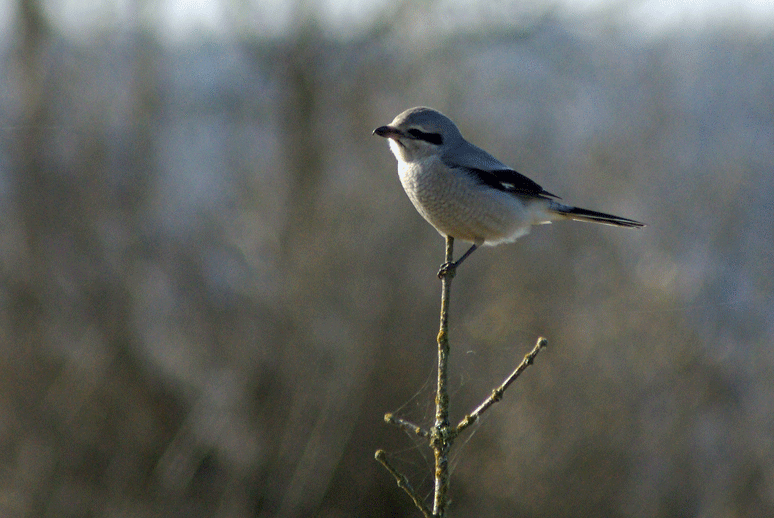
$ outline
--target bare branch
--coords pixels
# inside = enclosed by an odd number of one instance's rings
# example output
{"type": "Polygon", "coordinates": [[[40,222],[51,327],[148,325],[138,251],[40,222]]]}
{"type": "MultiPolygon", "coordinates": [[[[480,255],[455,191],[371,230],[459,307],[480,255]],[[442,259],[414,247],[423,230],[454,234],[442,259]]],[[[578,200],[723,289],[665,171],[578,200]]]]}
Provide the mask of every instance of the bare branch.
{"type": "Polygon", "coordinates": [[[410,433],[429,439],[431,436],[430,432],[413,423],[401,418],[396,417],[391,413],[387,413],[384,417],[385,422],[396,426],[410,433]]]}
{"type": "Polygon", "coordinates": [[[540,337],[534,348],[526,355],[518,366],[505,380],[500,386],[495,389],[489,397],[470,414],[465,416],[455,429],[455,436],[477,421],[481,415],[490,407],[497,402],[501,400],[504,392],[512,382],[516,380],[526,368],[532,364],[535,358],[542,348],[546,347],[549,344],[546,338],[540,337]]]}
{"type": "Polygon", "coordinates": [[[434,518],[432,513],[410,484],[406,476],[397,470],[387,459],[386,452],[380,449],[375,452],[375,459],[378,461],[392,474],[396,481],[398,486],[404,490],[409,496],[417,507],[423,514],[427,518],[434,518]]]}
{"type": "Polygon", "coordinates": [[[448,331],[448,324],[451,284],[455,273],[456,267],[447,268],[448,265],[453,265],[453,248],[454,238],[447,235],[446,240],[445,262],[438,274],[442,282],[440,318],[440,327],[437,339],[438,347],[438,369],[435,424],[431,430],[431,446],[434,450],[435,464],[434,517],[442,518],[446,516],[447,495],[449,483],[449,454],[454,438],[449,421],[449,398],[447,385],[448,379],[448,360],[450,349],[448,331]]]}
{"type": "Polygon", "coordinates": [[[548,344],[546,338],[540,338],[531,352],[526,355],[520,364],[492,394],[477,408],[463,419],[456,427],[452,427],[449,421],[448,367],[450,348],[448,326],[451,285],[458,263],[453,263],[453,248],[454,238],[447,235],[445,261],[438,273],[442,283],[440,318],[440,327],[437,338],[438,352],[438,363],[435,422],[431,430],[426,430],[415,424],[388,413],[384,416],[385,421],[406,431],[428,439],[435,458],[433,511],[431,512],[409,483],[407,478],[389,463],[383,450],[377,450],[375,457],[393,476],[399,485],[411,498],[426,518],[445,518],[447,514],[449,479],[449,453],[457,436],[479,418],[488,408],[501,399],[504,392],[508,387],[534,360],[539,351],[548,344]]]}

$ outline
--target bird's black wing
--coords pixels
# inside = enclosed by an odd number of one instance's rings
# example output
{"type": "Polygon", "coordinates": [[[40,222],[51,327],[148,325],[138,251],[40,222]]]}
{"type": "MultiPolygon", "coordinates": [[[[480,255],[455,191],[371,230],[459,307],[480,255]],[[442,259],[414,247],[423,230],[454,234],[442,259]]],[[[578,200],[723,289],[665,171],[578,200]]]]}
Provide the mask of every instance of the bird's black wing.
{"type": "Polygon", "coordinates": [[[529,178],[512,169],[485,170],[474,168],[467,168],[470,174],[480,183],[505,192],[535,197],[560,199],[558,196],[546,191],[538,184],[529,178]]]}

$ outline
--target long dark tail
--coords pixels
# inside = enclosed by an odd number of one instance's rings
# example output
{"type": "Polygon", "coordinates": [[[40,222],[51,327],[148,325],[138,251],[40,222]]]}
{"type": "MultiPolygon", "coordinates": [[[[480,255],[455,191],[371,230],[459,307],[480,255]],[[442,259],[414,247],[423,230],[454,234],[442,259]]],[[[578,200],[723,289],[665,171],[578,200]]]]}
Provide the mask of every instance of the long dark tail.
{"type": "Polygon", "coordinates": [[[640,228],[645,226],[645,224],[637,221],[626,218],[595,211],[555,203],[550,207],[554,212],[563,217],[572,220],[590,222],[630,228],[640,228]]]}

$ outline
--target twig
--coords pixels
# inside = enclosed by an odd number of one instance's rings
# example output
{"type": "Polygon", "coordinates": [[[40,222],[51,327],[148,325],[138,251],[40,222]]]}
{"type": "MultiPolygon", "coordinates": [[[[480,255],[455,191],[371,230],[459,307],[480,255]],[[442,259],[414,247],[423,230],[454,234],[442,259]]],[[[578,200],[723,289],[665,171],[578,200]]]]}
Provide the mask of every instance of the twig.
{"type": "Polygon", "coordinates": [[[433,515],[427,506],[417,494],[406,477],[390,464],[387,459],[385,450],[376,450],[375,459],[378,461],[392,474],[396,481],[398,486],[406,492],[413,501],[416,506],[423,514],[427,518],[433,518],[433,515]]]}
{"type": "MultiPolygon", "coordinates": [[[[449,421],[449,399],[447,386],[448,376],[448,359],[450,350],[448,332],[448,317],[450,301],[451,284],[456,268],[442,268],[439,273],[442,283],[442,288],[440,318],[440,327],[437,339],[438,347],[438,372],[436,402],[436,416],[435,423],[431,431],[431,446],[434,450],[435,462],[435,478],[433,515],[438,518],[444,518],[446,514],[447,496],[449,481],[449,453],[454,437],[449,421]]],[[[454,237],[447,236],[446,241],[445,266],[453,263],[453,249],[454,237]]]]}
{"type": "Polygon", "coordinates": [[[547,346],[548,342],[546,338],[540,337],[534,348],[524,357],[522,361],[500,386],[495,389],[489,397],[470,414],[466,415],[457,426],[454,431],[455,435],[460,433],[479,419],[481,415],[490,407],[497,402],[501,400],[504,392],[512,382],[516,380],[526,368],[530,366],[541,349],[547,346]]]}
{"type": "Polygon", "coordinates": [[[396,426],[410,433],[426,438],[430,438],[430,432],[424,429],[419,426],[404,419],[396,417],[391,413],[387,413],[384,417],[385,422],[396,426]]]}
{"type": "Polygon", "coordinates": [[[447,236],[445,262],[438,273],[442,283],[440,318],[440,329],[437,337],[438,353],[438,363],[435,422],[431,429],[427,430],[406,420],[396,417],[391,413],[384,414],[385,421],[406,431],[428,439],[435,455],[434,489],[433,508],[432,512],[411,486],[407,478],[389,463],[383,450],[378,450],[374,456],[394,477],[398,485],[406,492],[426,518],[446,518],[447,498],[449,483],[449,453],[456,437],[479,418],[488,408],[501,399],[505,390],[529,366],[542,348],[547,346],[547,340],[541,337],[531,352],[527,354],[519,365],[491,395],[470,414],[466,416],[455,428],[449,422],[448,365],[450,350],[448,331],[448,325],[451,285],[458,263],[453,263],[453,238],[447,236]]]}

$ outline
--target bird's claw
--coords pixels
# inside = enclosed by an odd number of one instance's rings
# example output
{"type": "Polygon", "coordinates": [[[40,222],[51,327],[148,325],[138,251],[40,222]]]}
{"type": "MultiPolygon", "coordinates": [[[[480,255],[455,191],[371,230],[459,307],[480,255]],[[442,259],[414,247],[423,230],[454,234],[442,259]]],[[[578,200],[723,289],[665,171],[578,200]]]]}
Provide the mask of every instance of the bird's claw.
{"type": "Polygon", "coordinates": [[[457,263],[453,262],[447,262],[442,264],[437,274],[439,279],[442,279],[448,276],[448,277],[453,278],[456,272],[457,263]]]}

